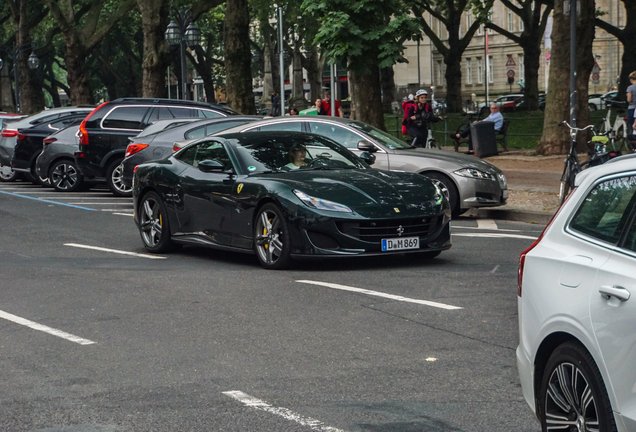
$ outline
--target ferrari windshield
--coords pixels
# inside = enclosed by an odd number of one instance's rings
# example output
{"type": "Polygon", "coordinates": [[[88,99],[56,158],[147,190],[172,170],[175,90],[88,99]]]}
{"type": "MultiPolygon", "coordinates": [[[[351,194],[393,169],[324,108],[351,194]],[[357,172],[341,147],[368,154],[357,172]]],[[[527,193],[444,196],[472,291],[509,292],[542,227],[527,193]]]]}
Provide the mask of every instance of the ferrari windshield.
{"type": "Polygon", "coordinates": [[[278,172],[313,169],[365,169],[366,165],[356,156],[345,148],[327,138],[312,134],[304,133],[280,132],[249,132],[223,136],[232,143],[242,166],[243,171],[247,173],[278,172]]]}
{"type": "Polygon", "coordinates": [[[369,125],[363,123],[357,122],[350,122],[348,125],[370,136],[382,144],[386,146],[391,149],[410,149],[413,147],[405,142],[381,130],[369,125]]]}

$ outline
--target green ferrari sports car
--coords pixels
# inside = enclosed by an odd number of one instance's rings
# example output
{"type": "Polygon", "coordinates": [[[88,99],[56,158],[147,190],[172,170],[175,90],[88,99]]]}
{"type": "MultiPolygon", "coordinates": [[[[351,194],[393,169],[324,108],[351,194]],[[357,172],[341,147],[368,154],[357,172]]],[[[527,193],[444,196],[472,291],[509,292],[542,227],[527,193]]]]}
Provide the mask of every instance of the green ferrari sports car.
{"type": "Polygon", "coordinates": [[[424,176],[408,173],[386,172],[369,168],[374,156],[365,152],[359,157],[327,138],[314,134],[295,132],[258,132],[246,134],[235,133],[202,138],[164,159],[136,166],[133,182],[134,219],[139,229],[144,246],[149,252],[162,253],[185,244],[204,245],[219,249],[255,253],[263,267],[270,269],[287,268],[293,258],[345,257],[407,253],[421,253],[424,258],[432,258],[450,247],[450,206],[447,198],[437,185],[424,176]]]}

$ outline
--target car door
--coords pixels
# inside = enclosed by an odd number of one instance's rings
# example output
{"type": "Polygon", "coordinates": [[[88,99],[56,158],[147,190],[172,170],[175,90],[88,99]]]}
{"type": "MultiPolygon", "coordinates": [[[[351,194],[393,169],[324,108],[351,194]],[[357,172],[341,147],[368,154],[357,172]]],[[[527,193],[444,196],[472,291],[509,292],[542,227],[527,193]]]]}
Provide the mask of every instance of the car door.
{"type": "Polygon", "coordinates": [[[590,298],[590,313],[595,334],[611,384],[605,383],[609,393],[613,390],[618,406],[613,406],[614,411],[620,412],[628,430],[636,430],[636,366],[636,302],[636,206],[636,174],[612,180],[610,185],[619,190],[607,206],[608,210],[603,217],[607,219],[613,217],[624,234],[609,258],[599,270],[590,298]]]}
{"type": "Polygon", "coordinates": [[[234,207],[232,193],[234,182],[231,178],[230,171],[234,168],[231,162],[226,148],[218,141],[211,140],[202,142],[190,147],[175,158],[188,165],[180,175],[175,186],[175,194],[182,205],[178,217],[181,228],[183,232],[202,235],[218,245],[231,245],[232,241],[231,224],[230,218],[234,207]],[[225,168],[225,172],[202,172],[198,166],[203,160],[215,160],[223,164],[225,168]]]}
{"type": "MultiPolygon", "coordinates": [[[[361,152],[357,147],[358,143],[363,140],[372,141],[370,138],[339,125],[328,122],[314,121],[309,121],[310,132],[329,138],[342,145],[360,157],[361,152]]],[[[376,158],[373,168],[385,170],[389,170],[389,166],[387,153],[375,146],[379,149],[374,154],[376,158]]]]}

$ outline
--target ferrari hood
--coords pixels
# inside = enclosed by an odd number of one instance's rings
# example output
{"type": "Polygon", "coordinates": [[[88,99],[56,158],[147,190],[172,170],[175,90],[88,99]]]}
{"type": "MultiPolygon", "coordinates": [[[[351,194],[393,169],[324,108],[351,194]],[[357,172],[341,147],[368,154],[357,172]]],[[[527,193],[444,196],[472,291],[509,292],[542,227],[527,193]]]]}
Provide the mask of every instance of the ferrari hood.
{"type": "Polygon", "coordinates": [[[413,215],[419,216],[424,212],[428,214],[437,214],[442,210],[442,206],[437,189],[430,180],[422,176],[408,173],[388,173],[374,169],[362,170],[300,170],[272,175],[269,179],[286,185],[293,190],[297,190],[314,197],[328,200],[345,205],[357,213],[367,217],[407,217],[413,215]]]}

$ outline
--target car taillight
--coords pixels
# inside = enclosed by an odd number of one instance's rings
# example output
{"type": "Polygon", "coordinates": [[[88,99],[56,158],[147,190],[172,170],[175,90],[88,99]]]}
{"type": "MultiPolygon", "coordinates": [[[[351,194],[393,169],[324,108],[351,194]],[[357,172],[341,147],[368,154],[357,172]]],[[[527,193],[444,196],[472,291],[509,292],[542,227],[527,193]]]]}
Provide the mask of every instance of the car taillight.
{"type": "Polygon", "coordinates": [[[148,147],[150,145],[146,144],[129,144],[126,150],[125,157],[128,157],[148,147]]]}
{"type": "Polygon", "coordinates": [[[522,289],[523,273],[525,264],[525,260],[528,253],[536,247],[542,239],[550,226],[553,222],[572,194],[571,192],[563,202],[551,218],[546,226],[537,239],[532,245],[522,252],[519,259],[518,278],[518,296],[521,297],[522,295],[522,289]]]}
{"type": "Polygon", "coordinates": [[[16,130],[8,129],[6,129],[2,131],[0,135],[3,137],[13,137],[17,136],[19,132],[16,130]]]}
{"type": "Polygon", "coordinates": [[[57,141],[57,138],[52,137],[48,137],[43,140],[44,145],[52,144],[53,142],[57,141]]]}
{"type": "Polygon", "coordinates": [[[182,148],[175,143],[173,146],[172,151],[173,149],[173,153],[176,152],[182,148]]]}
{"type": "Polygon", "coordinates": [[[79,138],[79,145],[89,145],[89,140],[88,133],[85,126],[87,122],[92,116],[95,113],[103,106],[109,102],[104,102],[98,106],[92,111],[85,118],[80,125],[78,134],[79,138]]]}

